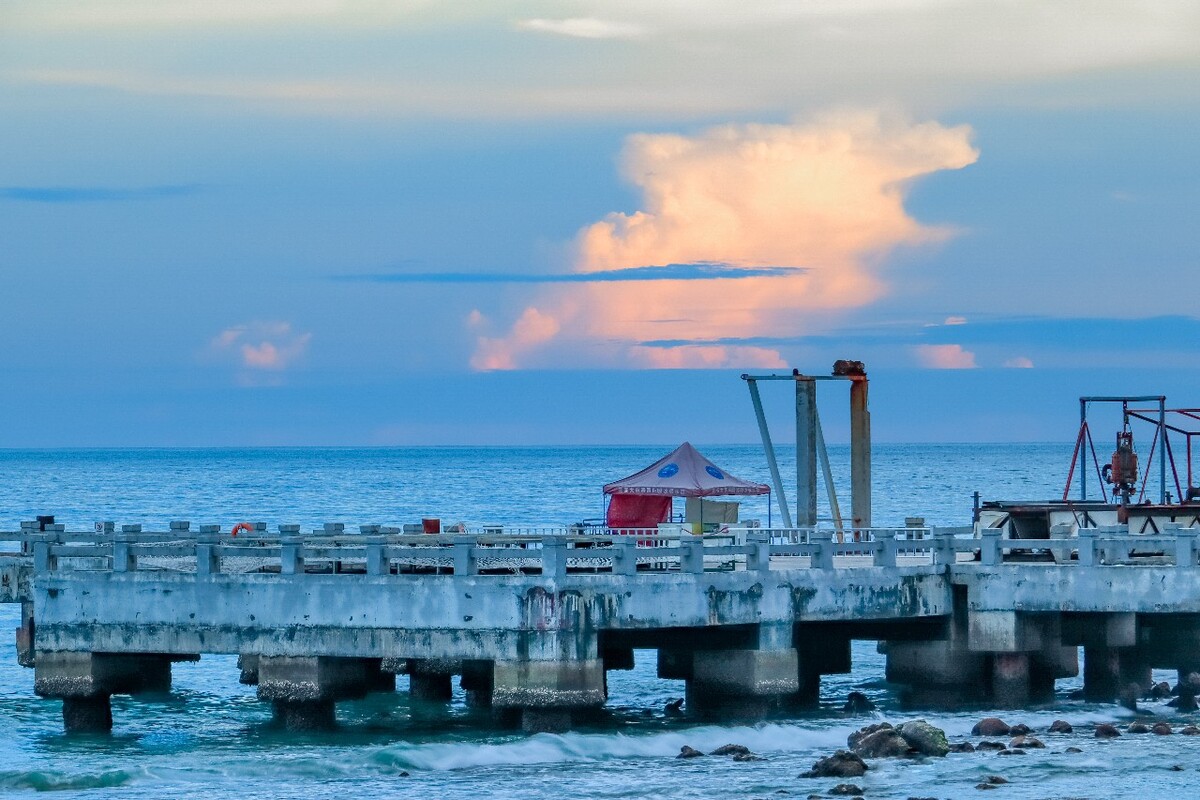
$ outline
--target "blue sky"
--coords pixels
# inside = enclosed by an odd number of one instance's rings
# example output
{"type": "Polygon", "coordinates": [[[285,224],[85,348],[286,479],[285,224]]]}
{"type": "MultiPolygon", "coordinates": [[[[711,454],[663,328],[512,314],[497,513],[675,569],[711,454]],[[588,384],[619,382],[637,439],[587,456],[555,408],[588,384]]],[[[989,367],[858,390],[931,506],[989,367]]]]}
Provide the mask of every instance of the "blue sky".
{"type": "Polygon", "coordinates": [[[1190,2],[976,3],[963,0],[827,0],[805,4],[530,2],[457,7],[421,2],[60,2],[0,5],[0,299],[0,365],[13,387],[0,398],[0,446],[751,441],[756,437],[740,371],[826,371],[836,357],[865,359],[872,374],[876,435],[880,441],[1070,440],[1078,394],[1165,391],[1184,405],[1200,399],[1198,321],[1189,302],[1199,254],[1200,9],[1190,2]]]}

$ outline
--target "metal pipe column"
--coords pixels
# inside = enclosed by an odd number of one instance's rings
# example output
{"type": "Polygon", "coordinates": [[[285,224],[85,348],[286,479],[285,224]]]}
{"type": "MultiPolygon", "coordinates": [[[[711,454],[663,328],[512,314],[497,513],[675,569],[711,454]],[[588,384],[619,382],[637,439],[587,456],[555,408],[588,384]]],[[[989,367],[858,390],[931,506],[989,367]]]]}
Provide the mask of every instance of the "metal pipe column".
{"type": "Polygon", "coordinates": [[[786,499],[775,453],[769,432],[756,380],[743,375],[748,385],[764,449],[783,523],[786,528],[792,528],[791,516],[786,499]]]}
{"type": "Polygon", "coordinates": [[[811,377],[797,374],[795,378],[796,392],[796,411],[797,503],[796,526],[802,528],[815,526],[817,522],[816,502],[817,496],[816,392],[816,383],[811,377]]]}
{"type": "Polygon", "coordinates": [[[864,375],[851,377],[850,398],[851,483],[851,503],[852,525],[854,529],[870,528],[872,524],[871,434],[868,401],[868,378],[864,375]]]}

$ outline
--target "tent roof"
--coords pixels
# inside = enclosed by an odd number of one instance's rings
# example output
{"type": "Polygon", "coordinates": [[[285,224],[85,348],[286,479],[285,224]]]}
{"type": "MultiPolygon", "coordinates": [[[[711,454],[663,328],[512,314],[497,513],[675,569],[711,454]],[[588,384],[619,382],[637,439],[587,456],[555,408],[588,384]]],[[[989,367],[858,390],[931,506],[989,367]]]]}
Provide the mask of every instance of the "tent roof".
{"type": "Polygon", "coordinates": [[[697,497],[725,495],[753,495],[768,494],[769,486],[741,480],[719,468],[686,441],[676,449],[646,468],[626,478],[603,486],[604,494],[643,494],[697,497]]]}

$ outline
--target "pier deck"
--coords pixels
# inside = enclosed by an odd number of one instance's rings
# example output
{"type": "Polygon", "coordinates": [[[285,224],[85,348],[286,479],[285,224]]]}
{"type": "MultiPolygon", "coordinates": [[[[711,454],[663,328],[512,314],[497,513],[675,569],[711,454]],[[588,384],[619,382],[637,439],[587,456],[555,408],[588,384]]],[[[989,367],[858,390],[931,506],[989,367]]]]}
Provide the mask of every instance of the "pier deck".
{"type": "Polygon", "coordinates": [[[394,673],[408,672],[413,693],[428,698],[447,697],[452,675],[460,675],[472,704],[520,716],[528,730],[561,729],[578,713],[606,702],[605,670],[631,668],[634,649],[658,649],[660,676],[687,680],[689,713],[739,716],[816,703],[821,675],[850,671],[850,641],[876,640],[887,655],[888,679],[907,686],[915,702],[953,703],[974,700],[1015,707],[1044,698],[1058,678],[1079,674],[1078,647],[1085,647],[1085,691],[1095,699],[1111,699],[1131,683],[1144,684],[1152,666],[1191,671],[1200,667],[1200,571],[1197,567],[1197,528],[1172,528],[1157,536],[1130,535],[1126,528],[1084,529],[1078,537],[1047,540],[1005,539],[998,530],[976,537],[971,529],[865,529],[852,541],[837,541],[833,531],[745,529],[704,537],[653,530],[618,536],[582,536],[559,533],[405,536],[369,525],[356,535],[337,528],[301,535],[295,525],[233,538],[211,527],[177,523],[164,533],[143,532],[136,526],[85,534],[32,528],[0,536],[15,552],[0,557],[0,600],[23,603],[18,649],[23,664],[35,666],[35,691],[62,700],[68,730],[111,726],[110,695],[169,689],[171,663],[211,653],[239,654],[243,676],[292,728],[331,725],[335,701],[394,686],[394,673]]]}

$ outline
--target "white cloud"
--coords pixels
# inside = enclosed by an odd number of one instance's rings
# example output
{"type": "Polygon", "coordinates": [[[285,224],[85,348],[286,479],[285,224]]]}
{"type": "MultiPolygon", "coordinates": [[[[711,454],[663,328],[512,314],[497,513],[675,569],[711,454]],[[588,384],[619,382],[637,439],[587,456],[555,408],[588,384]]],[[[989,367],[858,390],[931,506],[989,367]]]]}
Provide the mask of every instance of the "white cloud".
{"type": "Polygon", "coordinates": [[[311,333],[295,331],[290,323],[279,321],[252,321],[227,328],[215,336],[210,344],[210,350],[220,357],[232,359],[243,372],[243,377],[257,372],[280,373],[293,366],[305,356],[312,337],[311,333]]]}
{"type": "Polygon", "coordinates": [[[949,316],[944,320],[943,325],[948,326],[955,326],[967,324],[967,318],[963,316],[949,316]]]}
{"type": "Polygon", "coordinates": [[[645,35],[645,28],[635,24],[609,21],[591,17],[556,19],[545,19],[539,18],[522,20],[517,23],[518,29],[542,33],[547,33],[576,38],[593,39],[633,39],[645,35]]]}
{"type": "Polygon", "coordinates": [[[941,344],[939,345],[919,345],[914,348],[917,359],[921,366],[932,369],[971,369],[977,367],[974,353],[966,350],[959,344],[941,344]]]}
{"type": "Polygon", "coordinates": [[[511,368],[528,364],[528,356],[555,338],[600,345],[620,364],[731,362],[746,357],[752,366],[777,365],[783,360],[774,350],[694,349],[694,344],[728,338],[795,334],[803,329],[806,315],[865,306],[888,292],[878,270],[883,258],[896,247],[941,242],[949,231],[917,222],[904,208],[905,193],[912,180],[939,170],[962,168],[977,159],[968,128],[911,122],[874,113],[835,113],[787,125],[724,125],[692,134],[636,134],[628,139],[622,160],[624,176],[642,192],[642,208],[630,214],[615,212],[579,232],[575,269],[584,272],[676,263],[718,262],[736,267],[781,266],[805,268],[782,277],[750,277],[721,281],[678,280],[590,283],[550,289],[524,314],[556,320],[557,328],[534,338],[519,330],[528,324],[524,315],[508,337],[482,339],[473,362],[477,368],[511,368]],[[668,347],[619,351],[644,341],[677,340],[684,349],[674,356],[668,347]]]}

